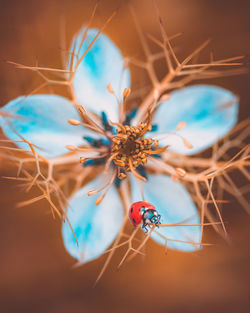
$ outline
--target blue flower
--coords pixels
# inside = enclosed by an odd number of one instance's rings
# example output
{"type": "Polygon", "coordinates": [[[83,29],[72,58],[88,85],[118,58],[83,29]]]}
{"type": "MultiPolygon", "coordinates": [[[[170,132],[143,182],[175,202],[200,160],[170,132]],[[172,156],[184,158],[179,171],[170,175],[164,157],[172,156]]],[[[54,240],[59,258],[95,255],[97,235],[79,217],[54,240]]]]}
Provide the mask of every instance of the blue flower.
{"type": "MultiPolygon", "coordinates": [[[[6,136],[13,140],[19,140],[19,134],[37,146],[40,155],[48,159],[62,156],[68,152],[66,145],[82,146],[87,144],[93,147],[103,146],[109,153],[113,143],[110,138],[117,135],[117,130],[111,122],[119,123],[119,104],[114,94],[121,100],[123,90],[130,87],[130,71],[124,64],[124,60],[119,50],[107,36],[100,34],[77,68],[73,78],[73,84],[75,97],[78,103],[82,105],[92,119],[108,134],[109,139],[83,126],[75,127],[68,123],[68,119],[81,120],[79,113],[69,100],[57,95],[33,95],[13,100],[3,107],[3,112],[20,116],[20,119],[9,119],[0,117],[0,124],[6,136]],[[108,83],[112,88],[112,93],[107,90],[108,83]]],[[[169,145],[169,150],[178,154],[191,155],[204,150],[228,133],[237,121],[238,107],[238,99],[229,91],[215,86],[205,85],[197,85],[172,92],[169,99],[159,104],[152,121],[153,129],[145,134],[145,138],[159,138],[161,145],[169,145]],[[176,126],[182,121],[186,121],[186,127],[181,128],[176,136],[176,126]]],[[[105,182],[105,176],[101,174],[99,176],[77,191],[70,200],[67,215],[74,232],[73,233],[68,223],[63,223],[62,231],[64,243],[67,250],[71,255],[82,263],[90,261],[97,258],[106,251],[118,234],[126,215],[118,190],[122,180],[116,177],[100,204],[96,205],[97,195],[87,196],[89,190],[98,190],[105,182]],[[78,244],[75,239],[74,234],[77,238],[78,244]]],[[[142,183],[145,198],[148,202],[153,203],[162,217],[162,223],[182,223],[200,224],[200,217],[192,198],[182,183],[173,181],[171,177],[163,173],[148,173],[148,163],[132,168],[142,178],[147,175],[147,181],[142,183]]],[[[178,227],[161,227],[151,234],[152,239],[163,245],[167,244],[169,248],[189,252],[200,248],[201,234],[201,226],[180,226],[178,227]]],[[[73,39],[71,51],[78,51],[81,57],[99,31],[95,29],[89,29],[86,38],[82,44],[82,38],[86,29],[82,29],[73,39]]],[[[128,169],[128,165],[124,166],[122,174],[131,182],[132,202],[141,200],[141,194],[137,179],[128,169]]],[[[110,159],[110,154],[99,159],[91,158],[84,163],[85,168],[100,164],[104,164],[110,159]]],[[[126,116],[129,127],[136,119],[135,112],[126,116]]],[[[152,160],[157,160],[158,155],[152,152],[158,149],[152,146],[148,153],[152,160]]],[[[78,59],[72,54],[69,61],[73,66],[77,65],[78,59]]],[[[116,169],[115,155],[110,168],[116,169]]],[[[18,141],[17,145],[24,149],[24,143],[18,141]]],[[[145,115],[146,127],[150,130],[149,123],[145,115]]]]}

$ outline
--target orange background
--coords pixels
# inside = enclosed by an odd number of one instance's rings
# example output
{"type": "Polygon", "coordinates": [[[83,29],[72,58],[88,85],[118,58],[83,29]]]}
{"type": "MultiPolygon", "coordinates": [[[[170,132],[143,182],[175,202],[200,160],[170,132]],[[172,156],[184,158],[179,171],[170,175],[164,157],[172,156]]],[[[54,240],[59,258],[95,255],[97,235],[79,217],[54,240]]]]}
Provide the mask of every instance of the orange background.
{"type": "MultiPolygon", "coordinates": [[[[96,288],[91,288],[104,261],[103,257],[96,261],[79,268],[73,269],[74,260],[65,252],[62,242],[60,220],[52,220],[46,201],[20,209],[15,208],[15,203],[29,197],[9,182],[0,178],[0,208],[1,212],[0,225],[0,312],[72,313],[81,312],[222,312],[250,312],[250,251],[249,247],[250,221],[249,217],[234,199],[224,207],[223,214],[231,239],[231,244],[227,244],[212,231],[207,231],[205,240],[217,244],[212,247],[206,248],[197,255],[170,251],[166,257],[162,248],[151,242],[147,247],[147,257],[143,259],[139,255],[136,259],[116,272],[116,265],[121,259],[122,254],[118,253],[96,288]]],[[[0,100],[1,105],[20,95],[29,93],[39,82],[35,74],[27,71],[17,69],[5,63],[5,59],[29,65],[35,64],[36,58],[42,66],[60,67],[60,20],[64,15],[66,24],[66,36],[68,43],[74,34],[89,18],[95,1],[36,0],[8,1],[0,0],[0,74],[0,100]]],[[[249,16],[250,8],[249,1],[209,0],[168,0],[158,2],[169,35],[184,31],[184,35],[176,41],[179,55],[183,58],[208,37],[213,39],[212,46],[216,58],[222,58],[248,54],[250,50],[250,21],[249,16]]],[[[141,49],[129,11],[124,0],[115,19],[108,25],[106,32],[121,49],[124,55],[141,56],[141,49]]],[[[230,89],[241,97],[240,120],[249,115],[249,76],[242,75],[229,78],[215,79],[210,82],[230,89]]],[[[145,32],[158,33],[156,20],[151,1],[133,1],[137,14],[145,32]]],[[[118,1],[104,1],[100,3],[94,25],[100,27],[117,6],[118,1]]],[[[9,175],[14,173],[1,162],[0,175],[9,175]]],[[[141,76],[133,72],[133,87],[141,76]]]]}

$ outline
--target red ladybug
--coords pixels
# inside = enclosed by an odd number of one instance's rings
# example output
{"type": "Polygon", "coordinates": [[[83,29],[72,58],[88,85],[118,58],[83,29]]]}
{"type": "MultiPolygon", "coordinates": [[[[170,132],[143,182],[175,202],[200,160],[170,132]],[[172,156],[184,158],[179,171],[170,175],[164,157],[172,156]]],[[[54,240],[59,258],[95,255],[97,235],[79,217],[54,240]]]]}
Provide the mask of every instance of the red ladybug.
{"type": "Polygon", "coordinates": [[[151,223],[155,224],[156,226],[160,223],[160,219],[161,217],[156,210],[156,208],[151,204],[145,201],[140,201],[132,204],[129,210],[129,218],[131,223],[135,226],[142,224],[142,227],[146,233],[147,231],[147,225],[151,223]]]}

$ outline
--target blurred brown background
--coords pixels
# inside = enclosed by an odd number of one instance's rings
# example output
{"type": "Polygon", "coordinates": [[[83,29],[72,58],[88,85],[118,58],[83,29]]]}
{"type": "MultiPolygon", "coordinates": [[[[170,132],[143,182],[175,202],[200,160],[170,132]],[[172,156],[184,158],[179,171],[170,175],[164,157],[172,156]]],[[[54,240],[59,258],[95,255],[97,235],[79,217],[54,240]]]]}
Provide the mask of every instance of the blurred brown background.
{"type": "MultiPolygon", "coordinates": [[[[45,202],[19,209],[15,208],[15,203],[30,196],[23,195],[8,181],[0,178],[0,208],[1,212],[0,225],[0,312],[36,312],[40,313],[93,312],[244,312],[250,312],[250,248],[249,244],[250,228],[250,219],[233,198],[231,204],[226,204],[223,213],[232,242],[230,246],[211,231],[206,232],[206,240],[217,244],[205,249],[196,255],[170,251],[165,257],[162,248],[153,243],[149,244],[147,248],[148,255],[144,260],[139,257],[118,272],[115,265],[121,260],[121,254],[117,254],[104,276],[95,289],[91,288],[103,263],[103,258],[77,269],[71,269],[74,261],[64,250],[61,237],[61,221],[53,220],[45,202]]],[[[28,93],[36,86],[38,81],[35,75],[27,71],[18,70],[4,61],[5,59],[31,65],[38,59],[40,65],[55,67],[61,67],[59,38],[61,17],[64,16],[66,25],[66,36],[68,44],[73,35],[89,18],[95,1],[79,0],[8,0],[0,0],[0,101],[1,105],[22,94],[28,93]]],[[[184,56],[209,37],[213,39],[212,47],[216,58],[221,58],[248,54],[250,50],[250,8],[249,1],[209,0],[163,0],[158,2],[169,35],[184,31],[183,37],[177,40],[180,56],[184,56]]],[[[102,0],[94,24],[99,27],[119,4],[122,4],[119,13],[108,26],[106,32],[122,50],[124,55],[140,56],[141,50],[129,10],[124,2],[102,0]]],[[[232,90],[241,97],[240,120],[249,115],[250,96],[249,76],[243,75],[229,78],[215,79],[211,82],[232,90]]],[[[145,32],[159,33],[151,1],[132,1],[145,32]]],[[[0,175],[10,175],[11,170],[2,164],[0,168],[0,175]]],[[[133,84],[136,84],[136,73],[133,73],[133,84]]]]}

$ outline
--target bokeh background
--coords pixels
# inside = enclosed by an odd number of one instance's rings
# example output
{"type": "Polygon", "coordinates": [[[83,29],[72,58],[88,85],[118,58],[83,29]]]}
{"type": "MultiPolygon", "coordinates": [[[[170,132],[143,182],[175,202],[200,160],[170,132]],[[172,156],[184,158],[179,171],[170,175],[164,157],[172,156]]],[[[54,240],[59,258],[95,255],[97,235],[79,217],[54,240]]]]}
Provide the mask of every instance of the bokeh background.
{"type": "MultiPolygon", "coordinates": [[[[0,177],[0,312],[74,313],[111,312],[250,312],[250,218],[233,198],[226,206],[223,213],[231,239],[231,244],[226,243],[212,231],[206,232],[206,241],[217,244],[205,249],[198,254],[188,254],[170,251],[166,257],[162,248],[151,242],[147,247],[147,257],[143,259],[140,256],[117,272],[116,267],[121,258],[121,253],[116,255],[103,278],[95,288],[91,288],[105,259],[103,257],[80,268],[73,268],[74,261],[64,250],[61,235],[61,221],[52,219],[45,201],[18,210],[15,206],[16,202],[28,198],[20,190],[4,179],[0,177]]],[[[16,69],[4,60],[9,60],[33,66],[37,60],[42,66],[61,67],[61,58],[60,28],[64,19],[68,46],[74,33],[88,20],[95,2],[88,0],[0,0],[0,106],[16,97],[29,92],[39,83],[34,73],[16,69]]],[[[212,46],[216,58],[232,57],[238,55],[247,55],[250,51],[250,1],[210,0],[159,0],[158,3],[169,34],[184,32],[183,36],[176,41],[179,55],[184,56],[206,39],[213,38],[212,46]]],[[[140,57],[141,49],[126,2],[102,0],[93,25],[101,26],[110,14],[120,5],[118,14],[105,31],[121,49],[124,55],[140,57]]],[[[228,78],[215,79],[210,82],[227,88],[240,95],[241,101],[239,119],[249,116],[250,94],[249,76],[242,75],[228,78]]],[[[158,28],[152,2],[139,0],[133,2],[136,12],[145,32],[158,34],[158,28]]],[[[0,176],[9,175],[13,171],[0,159],[0,176]]],[[[138,82],[137,72],[133,72],[133,88],[138,82]]]]}

